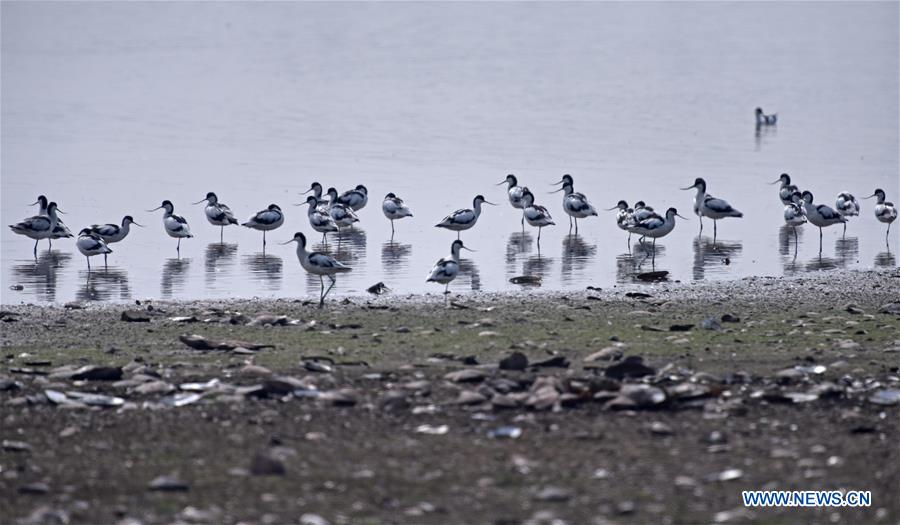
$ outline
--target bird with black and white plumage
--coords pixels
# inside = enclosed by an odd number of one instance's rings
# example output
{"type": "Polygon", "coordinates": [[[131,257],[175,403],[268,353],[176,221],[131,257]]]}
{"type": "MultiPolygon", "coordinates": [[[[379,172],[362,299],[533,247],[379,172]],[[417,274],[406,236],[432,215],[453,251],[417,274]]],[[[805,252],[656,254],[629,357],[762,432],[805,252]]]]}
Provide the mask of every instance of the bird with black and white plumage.
{"type": "Polygon", "coordinates": [[[208,192],[205,198],[193,204],[197,204],[206,203],[204,210],[206,218],[210,224],[220,226],[220,242],[222,242],[224,233],[224,227],[230,225],[236,225],[240,222],[234,216],[230,208],[226,205],[218,200],[217,195],[213,192],[208,192]]]}
{"type": "Polygon", "coordinates": [[[310,252],[306,250],[307,241],[305,235],[300,232],[296,232],[293,238],[282,244],[297,243],[296,253],[301,266],[309,273],[320,277],[320,297],[319,308],[323,307],[325,298],[336,283],[335,274],[350,272],[351,268],[338,261],[333,257],[324,253],[318,252],[310,252]],[[331,282],[327,290],[324,288],[324,277],[328,276],[331,282]]]}
{"type": "Polygon", "coordinates": [[[37,258],[37,247],[40,240],[47,239],[49,240],[58,224],[57,205],[55,202],[50,202],[47,207],[46,211],[46,215],[33,216],[13,225],[8,226],[14,233],[22,235],[35,240],[34,250],[33,250],[35,258],[37,258]]]}
{"type": "Polygon", "coordinates": [[[779,190],[779,197],[783,205],[787,206],[792,203],[792,194],[799,191],[798,187],[791,183],[791,177],[786,173],[782,173],[781,176],[770,184],[776,184],[781,183],[779,190]]]}
{"type": "Polygon", "coordinates": [[[572,222],[574,218],[575,229],[575,233],[578,234],[578,219],[583,219],[592,216],[597,216],[598,214],[585,195],[574,191],[574,178],[569,174],[564,174],[562,180],[553,184],[562,184],[561,188],[550,193],[555,193],[560,191],[564,191],[563,204],[563,208],[565,212],[569,217],[571,232],[572,222]]]}
{"type": "Polygon", "coordinates": [[[329,198],[328,211],[336,225],[340,228],[348,227],[359,221],[358,217],[350,206],[341,203],[336,189],[331,187],[326,191],[329,198]]]}
{"type": "Polygon", "coordinates": [[[391,192],[386,195],[382,203],[382,209],[384,216],[390,220],[392,231],[392,238],[394,233],[394,221],[407,217],[412,217],[413,215],[409,208],[405,205],[403,200],[391,192]]]}
{"type": "Polygon", "coordinates": [[[272,204],[250,216],[246,222],[242,223],[243,226],[263,232],[263,250],[265,250],[266,244],[266,232],[273,230],[281,226],[284,221],[284,215],[280,207],[276,204],[272,204]]]}
{"type": "MultiPolygon", "coordinates": [[[[327,245],[327,233],[334,232],[338,232],[338,227],[327,210],[319,207],[320,201],[313,195],[308,196],[305,204],[309,204],[308,213],[308,219],[311,226],[316,232],[323,233],[322,242],[327,245]]],[[[304,203],[296,204],[301,207],[304,203]]]]}
{"type": "Polygon", "coordinates": [[[365,207],[368,201],[368,197],[367,188],[361,184],[354,188],[345,192],[339,196],[337,202],[348,207],[355,212],[365,207]]]}
{"type": "Polygon", "coordinates": [[[445,289],[444,294],[449,294],[449,284],[456,278],[459,273],[460,267],[460,250],[465,249],[469,251],[475,251],[464,246],[462,241],[458,239],[451,244],[451,252],[449,256],[442,258],[435,263],[426,281],[427,282],[435,282],[445,285],[445,289]]]}
{"type": "MultiPolygon", "coordinates": [[[[48,238],[48,243],[52,249],[52,240],[63,238],[70,238],[74,236],[62,219],[58,217],[56,226],[51,234],[48,238]]],[[[40,195],[35,202],[30,205],[39,205],[39,211],[38,215],[47,216],[48,199],[45,195],[40,195]]]]}
{"type": "Polygon", "coordinates": [[[784,206],[783,214],[784,220],[786,225],[792,227],[795,237],[795,242],[798,241],[797,227],[806,223],[807,221],[801,202],[802,202],[802,195],[800,192],[794,191],[791,197],[791,201],[784,206]]]}
{"type": "Polygon", "coordinates": [[[445,217],[442,221],[435,225],[435,227],[444,228],[458,233],[459,240],[459,232],[470,229],[477,223],[482,211],[482,204],[497,205],[488,201],[481,195],[477,195],[473,200],[473,209],[461,209],[457,210],[445,217]]]}
{"type": "Polygon", "coordinates": [[[675,207],[669,207],[664,217],[655,213],[651,216],[635,224],[632,228],[635,233],[639,234],[643,237],[652,237],[654,248],[656,239],[667,235],[675,228],[675,216],[687,220],[686,218],[680,215],[675,207]]]}
{"type": "Polygon", "coordinates": [[[542,228],[551,225],[555,225],[549,211],[546,207],[538,205],[534,203],[534,194],[526,188],[522,197],[525,208],[523,210],[525,220],[533,227],[538,227],[537,246],[540,247],[540,241],[542,228]]]}
{"type": "Polygon", "coordinates": [[[318,208],[323,211],[327,213],[329,209],[329,205],[328,200],[323,198],[323,186],[318,182],[313,182],[308,190],[302,193],[304,195],[311,192],[317,198],[318,202],[318,208]]]}
{"type": "MultiPolygon", "coordinates": [[[[121,225],[112,223],[100,225],[93,225],[88,229],[94,234],[102,239],[106,245],[122,241],[130,232],[130,225],[134,224],[135,226],[144,227],[140,224],[136,223],[130,215],[125,215],[122,220],[121,225]]],[[[112,252],[104,252],[104,262],[106,265],[107,259],[107,254],[112,252]]]]}
{"type": "Polygon", "coordinates": [[[95,232],[92,228],[83,228],[80,232],[76,242],[77,249],[85,256],[87,261],[88,271],[91,271],[90,261],[90,257],[103,254],[106,265],[106,256],[112,251],[102,237],[95,232]]]}
{"type": "MultiPolygon", "coordinates": [[[[835,210],[842,216],[846,218],[859,215],[860,207],[858,202],[854,195],[848,192],[844,191],[837,196],[835,210]]],[[[847,223],[845,221],[843,229],[844,235],[846,232],[847,223]]]]}
{"type": "Polygon", "coordinates": [[[704,178],[696,178],[693,185],[680,189],[685,190],[696,189],[693,208],[694,212],[700,219],[700,233],[703,231],[702,218],[707,217],[713,220],[714,224],[714,241],[717,234],[717,221],[724,218],[733,217],[738,218],[743,217],[742,213],[733,207],[726,200],[714,197],[706,192],[707,186],[704,178]]]}
{"type": "Polygon", "coordinates": [[[822,228],[837,224],[845,223],[848,220],[835,210],[828,206],[823,204],[814,204],[814,195],[809,191],[803,191],[801,195],[803,208],[808,221],[815,226],[819,228],[820,236],[820,254],[822,247],[822,228]]]}
{"type": "Polygon", "coordinates": [[[618,228],[624,231],[628,232],[628,242],[630,246],[631,233],[630,228],[634,222],[634,209],[630,207],[626,200],[619,200],[616,206],[606,209],[606,211],[611,211],[616,210],[616,223],[618,228]]]}
{"type": "Polygon", "coordinates": [[[521,223],[524,231],[524,226],[525,220],[524,211],[525,205],[522,198],[524,193],[527,189],[527,187],[519,186],[516,176],[512,174],[508,174],[504,180],[496,185],[500,185],[507,184],[507,193],[508,199],[513,208],[523,210],[523,215],[521,219],[521,223]]]}
{"type": "Polygon", "coordinates": [[[766,126],[775,125],[777,122],[777,114],[774,113],[770,115],[765,114],[762,108],[758,107],[755,109],[756,125],[759,126],[766,126]]]}
{"type": "Polygon", "coordinates": [[[888,225],[885,238],[886,242],[888,241],[888,237],[891,225],[898,218],[898,210],[892,202],[886,202],[886,193],[881,189],[876,189],[872,195],[864,198],[877,198],[877,202],[874,208],[874,213],[877,220],[888,225]]]}
{"type": "Polygon", "coordinates": [[[193,238],[190,228],[186,220],[182,216],[174,214],[174,206],[170,200],[164,200],[159,207],[147,211],[152,212],[160,209],[164,209],[163,220],[164,229],[169,236],[178,239],[176,250],[180,256],[180,242],[182,238],[193,238]]]}

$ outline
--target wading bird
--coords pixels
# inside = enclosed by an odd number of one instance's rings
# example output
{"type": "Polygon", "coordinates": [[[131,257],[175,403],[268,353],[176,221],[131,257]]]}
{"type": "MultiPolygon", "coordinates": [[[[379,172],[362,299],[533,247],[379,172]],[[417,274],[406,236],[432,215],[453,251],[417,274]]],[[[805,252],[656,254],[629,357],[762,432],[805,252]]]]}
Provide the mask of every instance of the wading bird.
{"type": "Polygon", "coordinates": [[[57,205],[55,202],[50,202],[47,207],[46,215],[33,216],[9,227],[14,233],[22,235],[35,240],[34,251],[34,257],[37,258],[37,248],[39,240],[50,238],[58,224],[57,205]]]}
{"type": "Polygon", "coordinates": [[[886,193],[881,189],[876,189],[872,195],[866,198],[877,197],[877,202],[874,211],[877,220],[888,225],[885,237],[886,242],[888,241],[888,237],[891,225],[897,218],[898,214],[898,210],[892,202],[886,202],[886,193]]]}
{"type": "Polygon", "coordinates": [[[338,197],[338,201],[339,203],[349,207],[354,212],[358,211],[364,207],[368,201],[368,197],[367,188],[363,185],[359,184],[353,189],[345,192],[338,197]]]}
{"type": "Polygon", "coordinates": [[[777,114],[773,114],[769,115],[764,114],[763,109],[758,106],[755,110],[756,124],[758,127],[762,126],[766,126],[775,125],[777,122],[777,114]]]}
{"type": "Polygon", "coordinates": [[[321,309],[324,305],[324,300],[336,282],[335,274],[348,272],[352,269],[346,266],[327,254],[319,252],[310,252],[306,250],[306,246],[307,240],[303,233],[297,231],[292,239],[282,244],[288,244],[296,241],[298,245],[296,250],[297,256],[301,265],[308,273],[319,276],[321,285],[319,306],[321,309]],[[327,290],[324,288],[324,276],[327,276],[331,282],[327,290]]]}
{"type": "Polygon", "coordinates": [[[434,226],[458,232],[458,240],[460,231],[471,229],[476,223],[482,211],[482,204],[497,205],[485,200],[482,195],[478,195],[473,199],[473,209],[460,209],[455,211],[446,217],[439,223],[434,226]]]}
{"type": "MultiPolygon", "coordinates": [[[[126,215],[122,220],[121,225],[110,223],[102,225],[91,225],[90,232],[101,238],[106,245],[122,241],[129,233],[131,224],[140,227],[144,227],[136,222],[135,223],[131,215],[126,215]]],[[[107,260],[107,254],[112,252],[103,252],[104,256],[104,263],[106,266],[107,260]]]]}
{"type": "Polygon", "coordinates": [[[703,230],[702,217],[707,217],[712,219],[714,223],[714,241],[717,234],[717,229],[716,225],[718,220],[729,217],[734,217],[738,218],[743,217],[742,213],[733,207],[726,201],[706,193],[706,184],[703,178],[696,178],[693,185],[680,189],[685,190],[696,189],[693,208],[694,212],[700,219],[700,233],[703,230]]]}
{"type": "Polygon", "coordinates": [[[174,205],[168,200],[164,200],[160,206],[148,211],[150,212],[162,209],[164,210],[163,221],[164,229],[169,236],[178,239],[176,250],[180,256],[180,242],[182,238],[192,238],[193,236],[190,231],[190,228],[186,220],[181,216],[174,214],[174,205]]]}
{"type": "Polygon", "coordinates": [[[555,225],[549,212],[545,207],[534,204],[534,195],[526,187],[522,197],[524,205],[524,217],[528,224],[538,228],[537,245],[539,250],[540,246],[541,231],[544,226],[555,225]]]}
{"type": "Polygon", "coordinates": [[[393,193],[388,193],[385,197],[382,204],[382,210],[385,217],[389,219],[391,223],[392,233],[392,239],[394,232],[394,221],[407,217],[412,217],[413,215],[402,199],[398,197],[393,193]]]}
{"type": "Polygon", "coordinates": [[[507,191],[508,199],[513,208],[523,210],[523,214],[521,220],[521,224],[524,232],[524,226],[525,220],[524,211],[525,205],[523,201],[523,193],[527,191],[527,187],[519,186],[517,179],[513,174],[508,174],[505,180],[497,184],[498,185],[508,184],[507,191]]]}
{"type": "Polygon", "coordinates": [[[820,236],[819,254],[822,250],[822,228],[836,224],[845,223],[846,219],[833,209],[826,205],[822,204],[817,205],[813,203],[814,197],[810,191],[804,191],[802,194],[802,204],[808,221],[815,226],[819,228],[820,236]]]}
{"type": "MultiPolygon", "coordinates": [[[[63,238],[70,238],[74,236],[69,229],[64,223],[62,219],[58,217],[57,220],[57,224],[48,239],[49,246],[52,248],[52,240],[63,238]]],[[[48,206],[48,199],[44,195],[40,195],[35,202],[30,205],[39,205],[39,215],[44,216],[48,216],[47,210],[48,206]]],[[[59,210],[56,211],[60,213],[59,210]]]]}
{"type": "Polygon", "coordinates": [[[795,237],[795,244],[798,240],[797,227],[802,225],[807,222],[801,203],[801,193],[796,191],[793,192],[791,202],[785,205],[783,213],[784,220],[786,225],[792,227],[795,237]]]}
{"type": "Polygon", "coordinates": [[[779,178],[771,183],[769,184],[776,184],[781,183],[779,190],[779,197],[783,205],[787,206],[792,203],[792,194],[797,191],[799,191],[797,186],[791,183],[791,178],[787,173],[783,173],[779,178]]]}
{"type": "Polygon", "coordinates": [[[449,294],[449,285],[457,276],[459,272],[460,258],[460,250],[464,249],[475,252],[464,246],[462,241],[458,239],[451,244],[451,254],[447,257],[440,259],[433,267],[426,282],[436,282],[440,284],[445,284],[445,289],[444,294],[449,294]]]}
{"type": "Polygon", "coordinates": [[[571,175],[565,174],[560,181],[554,184],[562,184],[561,188],[550,193],[555,193],[560,191],[564,191],[563,208],[565,212],[569,217],[571,231],[572,221],[574,218],[575,229],[575,233],[578,234],[578,219],[583,219],[592,216],[597,216],[597,212],[589,202],[585,195],[581,193],[574,192],[574,181],[571,175]]]}
{"type": "Polygon", "coordinates": [[[339,202],[339,198],[336,189],[332,187],[327,190],[327,194],[329,198],[328,212],[335,223],[339,228],[351,226],[359,220],[352,208],[339,202]]]}
{"type": "Polygon", "coordinates": [[[217,195],[213,192],[208,192],[205,198],[192,204],[197,204],[206,203],[204,211],[207,219],[210,224],[220,226],[220,242],[223,242],[224,227],[232,224],[237,225],[239,221],[234,217],[232,212],[228,206],[218,201],[217,195]]]}
{"type": "MultiPolygon", "coordinates": [[[[327,245],[327,241],[326,237],[328,232],[338,232],[338,227],[333,220],[328,212],[319,207],[319,201],[316,197],[311,195],[307,199],[306,204],[309,204],[308,215],[308,219],[312,228],[323,235],[322,242],[327,245]]],[[[302,206],[302,203],[296,206],[302,206]]]]}
{"type": "Polygon", "coordinates": [[[273,230],[281,226],[284,221],[284,215],[278,205],[274,204],[270,204],[266,209],[261,210],[250,216],[246,222],[241,225],[247,227],[263,232],[263,251],[265,251],[266,243],[266,232],[273,230]]]}
{"type": "MultiPolygon", "coordinates": [[[[860,207],[858,202],[852,194],[848,192],[842,192],[837,196],[835,209],[840,215],[846,218],[859,215],[860,207]]],[[[843,233],[846,233],[847,222],[845,222],[843,228],[843,233]]]]}
{"type": "Polygon", "coordinates": [[[89,273],[91,269],[90,262],[90,257],[103,254],[105,262],[107,254],[113,251],[108,247],[106,242],[90,228],[82,229],[76,242],[77,249],[86,257],[88,269],[89,273]]]}

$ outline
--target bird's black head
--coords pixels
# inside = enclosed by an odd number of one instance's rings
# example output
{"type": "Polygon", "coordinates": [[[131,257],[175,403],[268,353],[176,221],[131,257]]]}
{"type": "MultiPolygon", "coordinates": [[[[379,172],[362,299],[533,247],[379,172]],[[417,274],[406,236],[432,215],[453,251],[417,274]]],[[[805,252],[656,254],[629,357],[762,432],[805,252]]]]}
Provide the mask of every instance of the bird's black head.
{"type": "Polygon", "coordinates": [[[173,208],[173,205],[171,201],[167,200],[163,200],[161,204],[161,207],[166,208],[173,208]]]}
{"type": "Polygon", "coordinates": [[[801,195],[802,199],[810,203],[812,203],[814,199],[813,195],[810,191],[806,190],[807,191],[803,191],[801,195]]]}
{"type": "Polygon", "coordinates": [[[364,185],[360,184],[358,185],[357,185],[355,189],[365,194],[367,194],[367,189],[364,185]]]}
{"type": "Polygon", "coordinates": [[[293,238],[294,241],[298,242],[301,246],[305,246],[306,244],[306,239],[305,235],[301,232],[296,232],[293,238]]]}
{"type": "Polygon", "coordinates": [[[616,206],[616,207],[620,209],[626,209],[628,208],[628,204],[627,201],[623,200],[619,200],[616,206]]]}
{"type": "Polygon", "coordinates": [[[129,222],[127,223],[133,223],[134,221],[133,217],[129,215],[126,215],[123,219],[123,223],[129,222]]]}
{"type": "Polygon", "coordinates": [[[760,115],[763,113],[763,112],[762,108],[758,107],[755,110],[755,114],[760,115]]]}
{"type": "Polygon", "coordinates": [[[569,174],[564,174],[562,177],[562,181],[564,184],[573,185],[574,181],[573,182],[573,177],[569,174]]]}
{"type": "Polygon", "coordinates": [[[786,173],[782,173],[780,177],[780,181],[784,184],[787,185],[791,183],[791,179],[789,175],[786,173]]]}
{"type": "Polygon", "coordinates": [[[508,174],[506,177],[506,182],[510,184],[512,186],[516,186],[517,184],[517,180],[516,176],[512,174],[508,174]]]}
{"type": "Polygon", "coordinates": [[[37,199],[37,203],[41,205],[41,207],[46,207],[48,203],[48,198],[44,195],[40,195],[37,199]]]}
{"type": "Polygon", "coordinates": [[[267,209],[270,211],[281,211],[280,207],[278,205],[274,204],[270,204],[267,209]]]}
{"type": "Polygon", "coordinates": [[[206,199],[209,200],[217,200],[217,197],[215,193],[213,192],[208,192],[206,195],[206,199]]]}
{"type": "Polygon", "coordinates": [[[315,196],[311,195],[309,196],[308,196],[306,201],[308,204],[315,205],[318,203],[318,199],[315,196]]]}
{"type": "Polygon", "coordinates": [[[390,193],[388,193],[385,197],[385,199],[392,199],[396,198],[396,195],[392,192],[390,193]]]}
{"type": "Polygon", "coordinates": [[[93,234],[93,231],[89,228],[84,228],[79,232],[79,236],[89,236],[93,234]]]}

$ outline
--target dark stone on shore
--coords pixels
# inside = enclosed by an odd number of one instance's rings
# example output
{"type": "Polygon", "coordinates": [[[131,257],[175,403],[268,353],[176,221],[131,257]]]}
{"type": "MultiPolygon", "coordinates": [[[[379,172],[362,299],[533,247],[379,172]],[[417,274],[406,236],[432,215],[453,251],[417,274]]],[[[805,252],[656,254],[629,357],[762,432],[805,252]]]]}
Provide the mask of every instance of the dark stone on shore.
{"type": "Polygon", "coordinates": [[[564,502],[569,500],[572,496],[571,492],[567,489],[561,487],[549,486],[538,491],[533,498],[535,501],[548,502],[564,502]]]}
{"type": "Polygon", "coordinates": [[[142,312],[138,311],[133,311],[127,310],[122,312],[121,316],[121,320],[127,322],[150,322],[150,318],[142,312]]]}
{"type": "Polygon", "coordinates": [[[103,381],[117,381],[123,378],[123,371],[121,367],[94,366],[90,365],[78,369],[70,378],[76,380],[103,381]]]}
{"type": "Polygon", "coordinates": [[[6,451],[15,452],[26,452],[30,451],[32,447],[28,443],[20,441],[8,440],[2,440],[2,449],[6,451]]]}
{"type": "Polygon", "coordinates": [[[683,332],[690,331],[694,326],[694,324],[674,324],[676,325],[671,325],[669,329],[670,331],[679,332],[683,332]]]}
{"type": "Polygon", "coordinates": [[[151,491],[170,492],[185,492],[189,490],[189,485],[185,482],[174,476],[167,476],[163,475],[153,479],[148,485],[147,489],[151,491]]]}
{"type": "Polygon", "coordinates": [[[448,373],[444,376],[444,379],[454,382],[461,383],[482,382],[486,377],[486,373],[477,369],[462,369],[464,370],[459,370],[448,373]]]}
{"type": "Polygon", "coordinates": [[[643,358],[639,356],[628,356],[620,363],[611,366],[606,369],[604,374],[609,377],[620,380],[627,378],[637,378],[656,374],[655,370],[643,364],[643,358]]]}
{"type": "Polygon", "coordinates": [[[528,359],[522,352],[513,352],[499,362],[499,370],[507,370],[518,371],[525,370],[528,366],[528,359]]]}
{"type": "Polygon", "coordinates": [[[539,367],[562,368],[568,368],[570,364],[568,360],[563,356],[557,355],[542,361],[534,362],[530,365],[533,367],[539,367]]]}
{"type": "Polygon", "coordinates": [[[48,485],[44,483],[40,482],[34,482],[19,487],[17,491],[21,494],[34,495],[43,495],[49,493],[50,489],[48,485]]]}
{"type": "Polygon", "coordinates": [[[284,476],[287,471],[283,461],[270,452],[259,452],[252,458],[250,469],[251,474],[258,476],[284,476]]]}
{"type": "Polygon", "coordinates": [[[721,321],[725,323],[738,323],[740,322],[740,318],[735,315],[731,314],[725,314],[721,316],[721,321]]]}

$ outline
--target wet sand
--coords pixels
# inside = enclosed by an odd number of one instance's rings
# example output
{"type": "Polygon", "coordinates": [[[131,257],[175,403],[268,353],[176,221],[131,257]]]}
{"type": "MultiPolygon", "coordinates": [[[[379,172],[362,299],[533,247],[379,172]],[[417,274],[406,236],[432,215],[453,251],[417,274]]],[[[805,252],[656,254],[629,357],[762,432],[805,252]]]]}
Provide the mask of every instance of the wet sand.
{"type": "Polygon", "coordinates": [[[1,430],[1,514],[32,523],[52,522],[54,511],[74,523],[325,523],[479,523],[685,523],[776,522],[895,523],[900,517],[898,406],[891,393],[898,385],[900,270],[876,272],[832,272],[804,278],[755,278],[723,283],[665,283],[562,294],[535,290],[512,294],[347,298],[320,308],[304,300],[189,302],[130,305],[2,306],[1,430]],[[741,489],[872,490],[873,506],[865,509],[742,509],[741,489]],[[188,333],[193,346],[225,341],[226,350],[197,350],[180,340],[188,333]]]}

